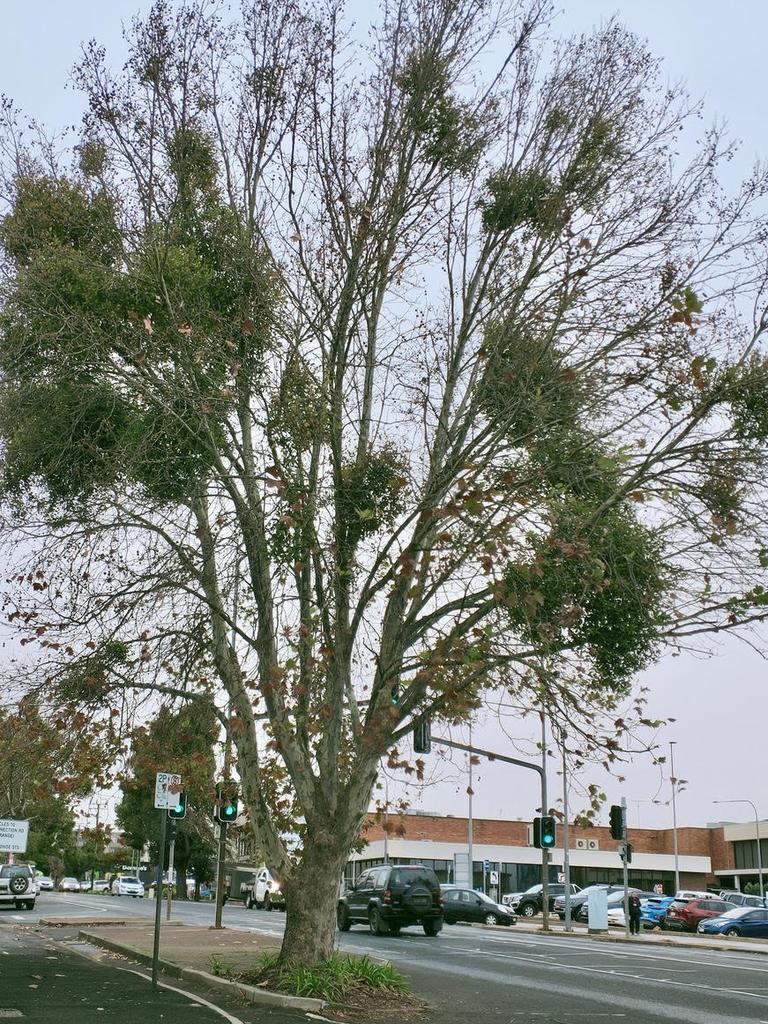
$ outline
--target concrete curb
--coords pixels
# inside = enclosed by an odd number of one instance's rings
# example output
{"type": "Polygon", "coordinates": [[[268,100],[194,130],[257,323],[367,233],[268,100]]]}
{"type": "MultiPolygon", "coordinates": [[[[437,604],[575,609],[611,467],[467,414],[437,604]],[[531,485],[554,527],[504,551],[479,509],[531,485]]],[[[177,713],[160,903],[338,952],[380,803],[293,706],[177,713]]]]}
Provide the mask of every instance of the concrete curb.
{"type": "MultiPolygon", "coordinates": [[[[173,977],[183,980],[194,981],[233,992],[237,992],[250,1002],[309,1011],[322,1011],[326,1005],[324,1000],[289,995],[270,991],[221,977],[193,968],[184,968],[170,961],[159,959],[158,964],[161,971],[173,977]]],[[[81,930],[78,935],[79,939],[151,967],[152,957],[134,950],[130,947],[104,938],[87,931],[81,930]]]]}
{"type": "Polygon", "coordinates": [[[73,927],[88,926],[92,927],[101,926],[124,926],[129,923],[123,919],[90,919],[86,917],[78,918],[39,918],[38,925],[49,927],[73,927]]]}
{"type": "Polygon", "coordinates": [[[539,927],[527,927],[490,925],[459,922],[458,926],[501,932],[540,936],[546,938],[585,939],[607,944],[618,943],[637,945],[650,949],[661,946],[693,950],[699,949],[768,955],[768,943],[764,940],[743,938],[736,942],[723,937],[722,940],[712,939],[694,938],[684,937],[684,941],[679,941],[674,935],[667,932],[661,932],[643,937],[633,938],[619,935],[581,931],[568,932],[558,929],[545,932],[539,927]]]}

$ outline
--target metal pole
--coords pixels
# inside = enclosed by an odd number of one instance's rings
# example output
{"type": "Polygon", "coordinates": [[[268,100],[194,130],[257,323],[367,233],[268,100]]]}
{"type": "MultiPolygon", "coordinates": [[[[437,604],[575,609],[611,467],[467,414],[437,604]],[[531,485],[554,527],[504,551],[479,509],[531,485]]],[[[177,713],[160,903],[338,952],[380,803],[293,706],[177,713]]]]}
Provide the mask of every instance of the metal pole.
{"type": "Polygon", "coordinates": [[[217,862],[216,900],[214,929],[222,929],[222,918],[224,887],[224,881],[226,854],[226,837],[227,823],[222,821],[220,827],[217,862]]]}
{"type": "Polygon", "coordinates": [[[570,860],[569,855],[569,814],[567,768],[565,742],[563,742],[562,753],[563,785],[563,842],[564,852],[563,856],[565,911],[565,931],[572,931],[571,912],[570,860]]]}
{"type": "Polygon", "coordinates": [[[175,844],[175,838],[172,838],[169,844],[169,863],[168,870],[169,884],[166,914],[166,920],[171,920],[172,904],[172,892],[174,884],[174,866],[175,844]]]}
{"type": "Polygon", "coordinates": [[[384,835],[384,860],[385,864],[389,864],[389,841],[388,818],[388,781],[385,781],[385,803],[384,820],[385,824],[384,835]]]}
{"type": "Polygon", "coordinates": [[[627,802],[624,796],[621,800],[621,805],[623,813],[623,844],[624,844],[622,857],[623,865],[623,875],[624,897],[623,901],[625,920],[625,936],[629,937],[630,932],[629,925],[629,907],[628,884],[628,869],[627,846],[628,841],[627,818],[627,802]]]}
{"type": "Polygon", "coordinates": [[[757,854],[759,877],[760,898],[765,898],[765,892],[763,874],[763,869],[761,847],[760,830],[757,810],[752,801],[749,801],[753,809],[755,816],[756,832],[757,854]]]}
{"type": "MultiPolygon", "coordinates": [[[[542,926],[544,931],[549,931],[549,873],[550,851],[542,847],[542,926]]],[[[543,707],[541,713],[542,737],[542,753],[541,792],[541,815],[548,815],[548,804],[546,770],[547,747],[546,724],[546,716],[543,707]]]]}
{"type": "Polygon", "coordinates": [[[672,789],[673,832],[673,846],[674,860],[675,882],[675,894],[680,891],[679,861],[678,844],[676,804],[676,797],[677,781],[674,769],[674,753],[673,748],[676,742],[677,741],[670,741],[670,778],[672,789]]]}
{"type": "MultiPolygon", "coordinates": [[[[473,772],[472,753],[470,753],[469,758],[468,812],[468,824],[467,829],[469,888],[474,890],[473,855],[473,772]]],[[[469,733],[469,748],[472,749],[472,726],[470,722],[469,733]]]]}
{"type": "Polygon", "coordinates": [[[158,864],[156,878],[156,897],[152,971],[152,982],[153,988],[157,989],[157,981],[162,899],[162,883],[165,848],[167,817],[167,809],[160,809],[161,820],[158,864]]]}

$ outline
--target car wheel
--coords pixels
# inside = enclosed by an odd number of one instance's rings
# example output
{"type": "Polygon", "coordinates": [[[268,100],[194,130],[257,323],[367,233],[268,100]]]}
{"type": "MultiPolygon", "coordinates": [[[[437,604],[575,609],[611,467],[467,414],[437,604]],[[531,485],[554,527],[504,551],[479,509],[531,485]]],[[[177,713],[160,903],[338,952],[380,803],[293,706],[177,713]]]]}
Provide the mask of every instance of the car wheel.
{"type": "Polygon", "coordinates": [[[453,925],[455,922],[453,918],[448,916],[444,916],[444,923],[448,925],[453,925]]]}
{"type": "Polygon", "coordinates": [[[739,931],[735,928],[731,927],[724,932],[725,936],[732,937],[739,936],[739,931]]]}
{"type": "Polygon", "coordinates": [[[532,904],[528,903],[523,905],[523,906],[519,911],[523,916],[529,918],[534,916],[536,912],[536,907],[532,904]]]}
{"type": "Polygon", "coordinates": [[[246,901],[246,907],[248,910],[252,910],[255,904],[255,902],[253,898],[249,897],[246,901]]]}
{"type": "Polygon", "coordinates": [[[492,913],[490,913],[485,916],[484,923],[487,925],[495,925],[498,923],[498,919],[496,915],[492,913]]]}
{"type": "Polygon", "coordinates": [[[337,926],[340,931],[347,932],[351,929],[351,923],[347,907],[343,903],[337,907],[337,926]]]}
{"type": "Polygon", "coordinates": [[[426,935],[430,937],[436,937],[442,929],[442,921],[438,920],[428,920],[423,922],[423,928],[426,935]]]}
{"type": "Polygon", "coordinates": [[[400,935],[401,925],[399,924],[389,924],[389,934],[396,937],[400,935]]]}
{"type": "Polygon", "coordinates": [[[383,919],[378,909],[374,907],[369,910],[369,928],[372,935],[381,936],[389,934],[389,928],[387,924],[383,919]]]}
{"type": "Polygon", "coordinates": [[[25,906],[27,910],[33,911],[35,907],[35,901],[26,901],[25,906]]]}
{"type": "Polygon", "coordinates": [[[266,911],[272,911],[272,906],[271,899],[268,893],[266,893],[264,899],[263,906],[266,911]]]}

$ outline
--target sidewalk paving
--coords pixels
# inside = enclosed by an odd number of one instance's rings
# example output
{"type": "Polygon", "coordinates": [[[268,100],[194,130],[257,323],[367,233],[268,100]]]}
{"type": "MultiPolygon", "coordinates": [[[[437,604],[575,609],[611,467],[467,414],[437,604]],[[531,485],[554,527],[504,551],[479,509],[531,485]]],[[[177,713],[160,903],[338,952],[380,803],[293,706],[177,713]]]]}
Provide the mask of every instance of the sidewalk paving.
{"type": "MultiPolygon", "coordinates": [[[[180,967],[212,973],[236,972],[253,967],[262,951],[280,949],[280,937],[232,928],[218,930],[205,926],[188,925],[178,922],[163,922],[160,941],[160,959],[180,967]]],[[[152,923],[127,923],[112,926],[99,921],[98,927],[80,928],[81,938],[99,945],[110,944],[105,947],[145,957],[152,957],[154,928],[152,923]]]]}
{"type": "MultiPolygon", "coordinates": [[[[38,1024],[102,1024],[106,1021],[116,1024],[187,1024],[192,1020],[200,1024],[221,1024],[226,1017],[220,1010],[165,987],[153,990],[147,979],[130,969],[121,969],[89,960],[25,929],[0,930],[0,1019],[28,1021],[38,1024]]],[[[239,1021],[239,1017],[229,1016],[229,1021],[239,1021]]]]}

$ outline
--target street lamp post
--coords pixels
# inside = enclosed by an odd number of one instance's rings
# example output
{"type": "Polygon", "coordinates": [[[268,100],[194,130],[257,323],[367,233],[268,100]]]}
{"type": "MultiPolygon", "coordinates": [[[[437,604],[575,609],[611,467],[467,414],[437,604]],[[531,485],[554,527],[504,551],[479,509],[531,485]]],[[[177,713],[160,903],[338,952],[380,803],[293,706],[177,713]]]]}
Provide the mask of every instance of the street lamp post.
{"type": "Polygon", "coordinates": [[[675,776],[674,765],[674,753],[673,749],[676,741],[670,741],[669,745],[670,749],[670,778],[672,789],[673,834],[674,871],[675,873],[675,893],[680,892],[679,861],[677,825],[676,804],[676,800],[677,780],[675,776]]]}
{"type": "Polygon", "coordinates": [[[765,892],[763,876],[763,870],[761,850],[759,820],[757,810],[754,803],[750,800],[741,798],[742,799],[718,800],[712,801],[717,804],[728,803],[746,803],[752,808],[755,819],[757,854],[760,894],[761,898],[765,898],[765,892]]]}

